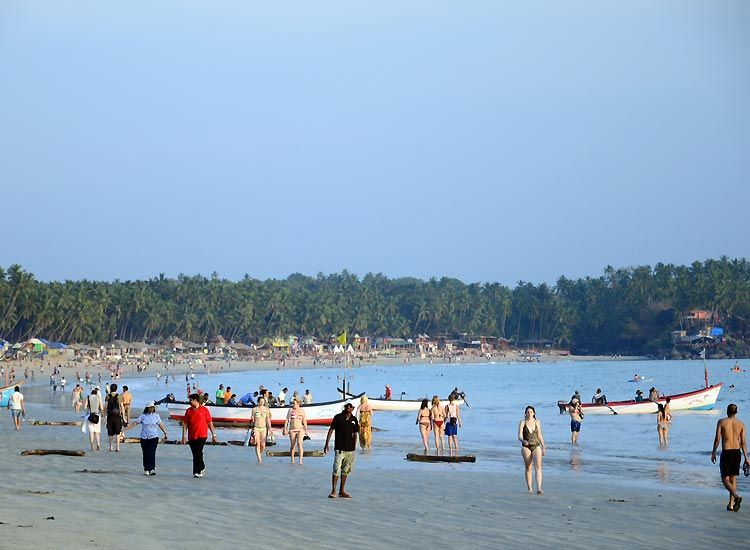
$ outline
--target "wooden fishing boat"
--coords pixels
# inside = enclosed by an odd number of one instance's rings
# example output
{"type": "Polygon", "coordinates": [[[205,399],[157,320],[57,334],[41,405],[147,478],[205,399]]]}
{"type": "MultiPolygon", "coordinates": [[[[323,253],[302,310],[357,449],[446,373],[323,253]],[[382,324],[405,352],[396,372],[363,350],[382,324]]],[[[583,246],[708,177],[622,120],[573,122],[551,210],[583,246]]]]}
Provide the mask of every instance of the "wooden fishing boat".
{"type": "MultiPolygon", "coordinates": [[[[373,398],[368,395],[368,403],[374,411],[417,411],[421,408],[422,399],[393,399],[387,400],[381,397],[373,398]]],[[[357,396],[339,389],[339,394],[346,397],[351,400],[357,400],[354,405],[359,405],[359,399],[363,393],[357,396]]],[[[460,397],[453,402],[460,405],[465,404],[465,399],[460,397]]],[[[445,406],[449,402],[447,398],[441,398],[441,405],[445,406]]],[[[431,397],[426,397],[431,408],[431,397]]]]}
{"type": "MultiPolygon", "coordinates": [[[[363,393],[350,398],[333,401],[299,405],[304,410],[308,425],[330,425],[334,416],[342,411],[345,404],[352,401],[356,409],[359,404],[359,399],[363,393]]],[[[214,424],[228,425],[240,427],[251,425],[253,407],[205,404],[211,414],[214,424]]],[[[290,406],[269,406],[272,426],[280,427],[284,425],[290,406]]],[[[169,411],[169,418],[180,421],[184,419],[185,412],[190,405],[185,401],[167,402],[167,407],[169,411]]]]}
{"type": "MultiPolygon", "coordinates": [[[[720,383],[687,393],[659,397],[658,402],[649,400],[638,402],[634,400],[622,401],[611,401],[605,405],[599,405],[591,403],[582,403],[583,414],[609,415],[614,414],[649,414],[657,412],[657,404],[666,404],[666,398],[670,398],[670,411],[689,410],[709,410],[713,408],[723,384],[720,383]]],[[[559,400],[558,405],[562,411],[567,408],[568,402],[559,400]]]]}

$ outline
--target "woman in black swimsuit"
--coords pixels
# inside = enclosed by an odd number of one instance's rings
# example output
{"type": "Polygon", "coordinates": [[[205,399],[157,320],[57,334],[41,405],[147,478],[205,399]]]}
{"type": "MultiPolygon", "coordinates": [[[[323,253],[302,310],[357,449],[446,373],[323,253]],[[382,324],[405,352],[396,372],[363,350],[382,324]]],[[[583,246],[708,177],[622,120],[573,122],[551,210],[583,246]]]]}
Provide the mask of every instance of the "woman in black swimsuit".
{"type": "Polygon", "coordinates": [[[542,433],[541,425],[536,416],[534,407],[528,406],[525,410],[525,418],[519,423],[518,434],[518,438],[522,445],[522,452],[525,468],[525,476],[528,492],[532,494],[532,461],[534,464],[534,469],[536,472],[537,494],[543,494],[542,485],[542,457],[546,452],[545,444],[542,433]]]}

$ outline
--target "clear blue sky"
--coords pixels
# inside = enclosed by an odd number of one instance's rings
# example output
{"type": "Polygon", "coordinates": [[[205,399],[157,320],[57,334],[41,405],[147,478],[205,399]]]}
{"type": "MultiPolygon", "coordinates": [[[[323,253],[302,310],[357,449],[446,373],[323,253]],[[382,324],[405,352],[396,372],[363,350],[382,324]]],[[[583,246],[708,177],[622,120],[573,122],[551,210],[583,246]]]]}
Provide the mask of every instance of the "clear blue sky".
{"type": "Polygon", "coordinates": [[[127,2],[6,0],[0,3],[0,161],[2,266],[19,263],[42,279],[133,279],[165,274],[218,272],[222,277],[285,277],[291,273],[381,272],[389,276],[452,276],[468,281],[554,281],[560,276],[598,275],[606,265],[623,266],[750,255],[750,1],[420,1],[132,1],[127,2]]]}

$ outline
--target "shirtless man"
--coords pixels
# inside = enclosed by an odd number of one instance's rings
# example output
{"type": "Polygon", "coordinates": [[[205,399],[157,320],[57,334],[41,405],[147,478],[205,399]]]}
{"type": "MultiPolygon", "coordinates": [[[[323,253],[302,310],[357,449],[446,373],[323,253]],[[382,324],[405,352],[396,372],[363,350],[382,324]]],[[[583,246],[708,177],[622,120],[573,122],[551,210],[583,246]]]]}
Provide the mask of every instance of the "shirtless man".
{"type": "Polygon", "coordinates": [[[741,455],[740,453],[744,454],[745,462],[745,468],[749,467],[744,423],[736,419],[737,409],[737,404],[729,404],[727,408],[727,418],[718,420],[711,456],[712,463],[716,464],[716,452],[720,439],[722,443],[722,450],[720,460],[720,469],[722,481],[730,495],[727,511],[739,511],[742,498],[737,492],[736,478],[739,474],[741,455]]]}
{"type": "Polygon", "coordinates": [[[577,444],[583,418],[583,414],[580,402],[578,400],[574,400],[570,406],[569,413],[571,420],[570,424],[571,434],[571,443],[576,446],[577,444]]]}
{"type": "Polygon", "coordinates": [[[130,414],[132,402],[132,393],[129,391],[128,386],[123,386],[123,391],[121,397],[124,413],[124,422],[127,426],[130,422],[131,418],[130,414]]]}

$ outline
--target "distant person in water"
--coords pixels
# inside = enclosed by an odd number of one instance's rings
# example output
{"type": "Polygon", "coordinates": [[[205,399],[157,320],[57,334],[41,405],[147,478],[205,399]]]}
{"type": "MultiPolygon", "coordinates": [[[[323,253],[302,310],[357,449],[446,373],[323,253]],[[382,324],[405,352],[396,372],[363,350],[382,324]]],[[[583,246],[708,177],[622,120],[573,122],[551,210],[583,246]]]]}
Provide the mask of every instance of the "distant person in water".
{"type": "Polygon", "coordinates": [[[546,449],[540,423],[536,417],[535,409],[531,406],[526,406],[524,418],[519,424],[518,431],[518,439],[522,445],[522,456],[524,461],[525,471],[525,478],[528,492],[533,493],[532,476],[532,463],[536,472],[537,494],[543,494],[542,485],[542,456],[546,453],[546,449]]]}
{"type": "Polygon", "coordinates": [[[722,482],[729,493],[729,502],[726,510],[737,512],[739,511],[742,498],[737,491],[737,484],[736,479],[739,474],[739,469],[742,456],[744,454],[744,464],[745,476],[750,469],[750,464],[748,460],[745,426],[743,422],[739,421],[736,417],[738,410],[736,404],[729,404],[727,408],[727,418],[718,420],[711,456],[712,463],[716,464],[716,451],[720,441],[722,445],[720,461],[720,471],[722,482]]]}
{"type": "Polygon", "coordinates": [[[385,394],[384,398],[387,400],[390,400],[392,396],[392,392],[389,384],[386,384],[385,387],[385,394]]]}

